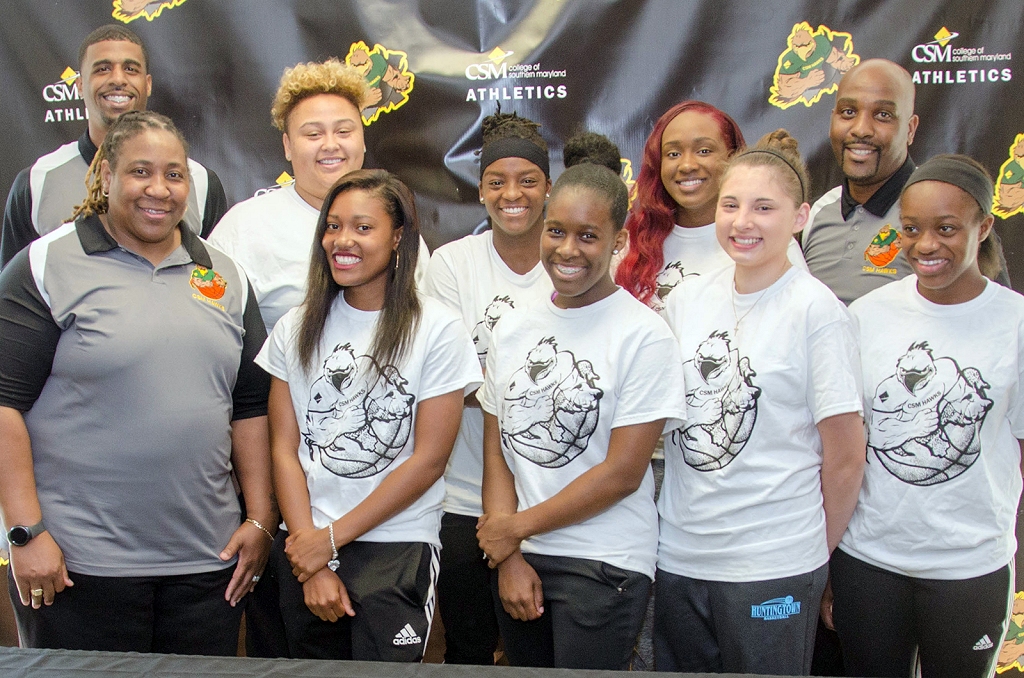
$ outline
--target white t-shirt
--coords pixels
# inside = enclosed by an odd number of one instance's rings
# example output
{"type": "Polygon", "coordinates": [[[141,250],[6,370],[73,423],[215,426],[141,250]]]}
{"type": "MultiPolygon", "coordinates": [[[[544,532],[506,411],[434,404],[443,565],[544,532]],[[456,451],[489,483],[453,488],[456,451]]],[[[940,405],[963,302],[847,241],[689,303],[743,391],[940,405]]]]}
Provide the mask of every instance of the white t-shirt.
{"type": "MultiPolygon", "coordinates": [[[[664,321],[621,288],[603,300],[578,309],[560,309],[549,299],[506,313],[494,329],[485,372],[485,384],[477,394],[483,409],[499,418],[504,457],[514,476],[519,510],[526,510],[554,496],[576,478],[606,459],[611,432],[614,428],[667,419],[665,431],[681,425],[685,413],[683,379],[680,358],[672,335],[664,321]]],[[[581,522],[529,538],[521,544],[524,552],[598,560],[654,578],[657,540],[657,514],[654,502],[653,475],[649,467],[639,489],[604,511],[581,522]]]]}
{"type": "MultiPolygon", "coordinates": [[[[656,279],[656,291],[647,304],[660,313],[670,292],[682,282],[693,277],[712,274],[722,269],[733,265],[733,261],[721,246],[717,238],[715,222],[701,227],[682,227],[676,224],[663,243],[664,264],[656,279]]],[[[807,270],[799,244],[792,238],[788,250],[789,261],[795,266],[807,270]]],[[[613,270],[625,255],[624,250],[613,265],[613,270]]]]}
{"type": "MultiPolygon", "coordinates": [[[[494,249],[491,231],[467,236],[438,248],[432,255],[423,290],[459,313],[474,342],[482,368],[486,359],[492,327],[505,311],[532,301],[550,297],[554,289],[542,265],[538,263],[530,272],[520,276],[509,268],[494,249]]],[[[464,411],[458,437],[445,474],[446,488],[444,511],[462,515],[477,516],[482,514],[481,490],[483,466],[483,415],[479,407],[466,407],[464,411]]]]}
{"type": "Polygon", "coordinates": [[[661,525],[658,566],[667,572],[704,580],[746,582],[782,578],[812,571],[829,560],[820,476],[823,446],[815,424],[830,416],[861,411],[858,353],[854,326],[849,313],[828,288],[801,269],[792,266],[777,282],[760,292],[740,295],[734,291],[732,266],[710,276],[689,280],[669,298],[664,315],[678,338],[687,384],[687,426],[666,437],[666,471],[659,502],[661,525]]]}
{"type": "MultiPolygon", "coordinates": [[[[361,311],[348,305],[339,293],[328,317],[320,349],[314,358],[311,374],[307,375],[299,363],[296,340],[301,307],[293,308],[280,320],[255,361],[270,374],[287,382],[301,434],[298,456],[307,479],[314,525],[321,529],[353,509],[381,484],[388,474],[412,456],[418,402],[458,390],[469,394],[481,384],[480,368],[467,333],[458,316],[433,299],[423,298],[420,322],[405,360],[399,367],[385,366],[380,378],[370,369],[372,359],[366,356],[380,312],[361,311]]],[[[441,502],[445,491],[442,478],[406,509],[362,535],[358,540],[376,542],[423,542],[439,545],[441,502]]]]}
{"type": "Polygon", "coordinates": [[[867,463],[858,505],[840,546],[844,551],[875,566],[909,576],[934,579],[965,579],[984,575],[1006,565],[1014,557],[1016,512],[1022,485],[1018,439],[1024,438],[1024,296],[991,282],[981,295],[966,303],[939,306],[920,296],[914,274],[872,291],[849,306],[859,327],[862,356],[865,410],[869,427],[867,463]]]}
{"type": "MultiPolygon", "coordinates": [[[[208,238],[209,242],[226,253],[243,267],[249,278],[269,335],[285,312],[302,303],[305,295],[312,243],[315,234],[319,212],[297,194],[293,183],[238,203],[225,213],[208,238]]],[[[417,285],[422,285],[430,253],[421,236],[416,272],[417,285]]]]}

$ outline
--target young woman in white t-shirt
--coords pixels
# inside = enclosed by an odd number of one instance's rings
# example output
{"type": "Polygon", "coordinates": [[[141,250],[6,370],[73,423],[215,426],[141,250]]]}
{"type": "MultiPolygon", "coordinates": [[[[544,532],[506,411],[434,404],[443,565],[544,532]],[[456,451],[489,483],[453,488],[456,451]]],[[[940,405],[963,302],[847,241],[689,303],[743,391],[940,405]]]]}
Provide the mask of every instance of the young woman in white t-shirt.
{"type": "MultiPolygon", "coordinates": [[[[537,124],[514,113],[499,113],[483,118],[479,197],[487,212],[491,230],[470,235],[440,247],[431,259],[424,286],[425,292],[459,313],[471,334],[482,367],[487,356],[492,327],[507,310],[550,295],[552,286],[540,262],[539,249],[546,197],[551,188],[547,147],[537,124]]],[[[474,394],[467,397],[461,426],[445,476],[446,492],[441,527],[441,570],[438,581],[439,611],[445,630],[445,663],[493,665],[499,637],[489,572],[476,538],[476,522],[482,513],[481,488],[483,469],[483,416],[474,394]]]]}
{"type": "Polygon", "coordinates": [[[656,666],[663,671],[808,675],[819,608],[826,582],[828,556],[844,532],[856,500],[865,456],[856,337],[848,311],[824,285],[790,262],[786,252],[793,237],[808,222],[807,177],[792,137],[781,129],[734,156],[723,176],[715,219],[718,241],[735,264],[713,274],[687,281],[669,297],[664,314],[679,342],[686,378],[687,425],[666,437],[666,473],[659,501],[661,524],[656,585],[654,635],[656,666]]]}
{"type": "MultiPolygon", "coordinates": [[[[283,314],[303,301],[310,247],[326,194],[345,174],[363,168],[366,149],[361,111],[367,102],[369,90],[364,73],[334,57],[321,62],[300,63],[285,69],[271,107],[272,124],[282,133],[284,159],[290,163],[293,180],[282,185],[260,190],[255,196],[236,204],[220,219],[208,240],[237,261],[249,276],[269,335],[283,314]]],[[[425,274],[429,251],[421,239],[417,281],[425,274]]],[[[252,616],[249,612],[246,619],[251,627],[252,616]]]]}
{"type": "Polygon", "coordinates": [[[905,185],[900,200],[902,250],[915,274],[867,294],[849,307],[859,327],[863,370],[863,393],[868,424],[868,458],[860,498],[847,531],[831,562],[832,607],[823,604],[823,618],[833,617],[843,648],[844,662],[851,675],[906,677],[919,665],[921,676],[985,677],[994,673],[1014,595],[1014,531],[1021,488],[1020,439],[1024,437],[1024,297],[985,278],[979,265],[980,250],[991,249],[993,184],[984,168],[966,156],[947,155],[934,157],[917,168],[905,185]]]}
{"type": "Polygon", "coordinates": [[[565,170],[551,191],[541,243],[541,259],[556,291],[552,297],[506,312],[494,328],[479,400],[484,411],[484,450],[483,515],[479,522],[479,544],[498,574],[493,580],[501,608],[497,614],[508,659],[513,665],[625,670],[645,611],[655,563],[657,534],[650,455],[662,430],[679,425],[684,412],[681,362],[670,330],[656,314],[613,283],[608,268],[612,254],[626,240],[621,229],[628,201],[624,183],[608,168],[584,164],[565,170]]]}
{"type": "Polygon", "coordinates": [[[481,384],[480,368],[467,332],[458,316],[435,300],[417,297],[414,284],[419,232],[412,193],[388,172],[360,170],[347,175],[329,190],[319,220],[304,303],[283,316],[256,361],[273,376],[269,412],[276,492],[287,529],[275,541],[282,611],[289,650],[293,657],[401,661],[421,660],[433,613],[444,471],[459,425],[464,395],[481,384]]]}
{"type": "Polygon", "coordinates": [[[715,237],[714,218],[721,178],[730,156],[745,144],[740,127],[730,116],[713,106],[700,101],[688,100],[674,105],[658,119],[645,144],[642,162],[636,185],[636,196],[625,226],[629,236],[628,247],[613,264],[615,281],[639,300],[660,311],[669,293],[686,278],[711,272],[731,263],[715,237]]]}

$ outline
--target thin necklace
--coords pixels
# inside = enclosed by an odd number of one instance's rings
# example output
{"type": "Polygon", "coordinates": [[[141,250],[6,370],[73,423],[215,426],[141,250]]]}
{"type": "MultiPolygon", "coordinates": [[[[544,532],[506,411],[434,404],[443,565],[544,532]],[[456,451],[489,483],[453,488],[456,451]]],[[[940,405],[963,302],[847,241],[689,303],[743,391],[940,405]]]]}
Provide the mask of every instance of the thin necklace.
{"type": "Polygon", "coordinates": [[[789,270],[791,266],[787,265],[781,274],[774,279],[762,292],[751,306],[742,316],[738,316],[735,303],[735,298],[738,293],[736,287],[735,272],[734,275],[730,298],[734,314],[735,322],[733,336],[735,339],[738,334],[738,329],[741,321],[749,315],[765,295],[769,289],[783,277],[789,270]]]}
{"type": "Polygon", "coordinates": [[[735,289],[735,280],[734,280],[730,298],[734,314],[735,322],[733,334],[734,339],[738,338],[738,329],[742,320],[746,318],[766,294],[771,285],[765,288],[755,301],[745,313],[741,316],[738,315],[735,303],[735,298],[738,293],[735,289]]]}

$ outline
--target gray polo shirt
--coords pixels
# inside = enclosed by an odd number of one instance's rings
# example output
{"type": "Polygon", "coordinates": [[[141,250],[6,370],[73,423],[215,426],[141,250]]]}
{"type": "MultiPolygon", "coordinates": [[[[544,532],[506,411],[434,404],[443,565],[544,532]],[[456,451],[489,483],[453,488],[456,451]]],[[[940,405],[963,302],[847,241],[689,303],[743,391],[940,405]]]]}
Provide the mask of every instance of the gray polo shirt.
{"type": "Polygon", "coordinates": [[[117,245],[95,216],[58,228],[20,252],[0,274],[0,403],[23,412],[31,442],[37,490],[47,528],[61,547],[70,572],[115,577],[189,574],[225,568],[218,556],[241,521],[239,506],[231,481],[231,421],[265,414],[269,377],[251,362],[267,336],[253,294],[239,266],[180,224],[182,245],[157,266],[117,245]]]}
{"type": "MultiPolygon", "coordinates": [[[[87,171],[98,150],[86,130],[78,141],[69,143],[37,159],[34,164],[17,175],[9,193],[0,230],[0,267],[4,266],[22,249],[35,239],[52,231],[70,220],[76,206],[83,202],[87,193],[85,182],[87,171]]],[[[184,221],[195,233],[207,236],[227,209],[227,200],[218,175],[189,158],[190,190],[184,221]]]]}
{"type": "Polygon", "coordinates": [[[826,193],[812,207],[810,226],[804,231],[802,242],[804,257],[810,272],[825,284],[847,305],[876,288],[909,275],[912,271],[901,251],[899,208],[899,195],[915,167],[909,157],[902,167],[862,206],[849,197],[845,184],[826,193]]]}

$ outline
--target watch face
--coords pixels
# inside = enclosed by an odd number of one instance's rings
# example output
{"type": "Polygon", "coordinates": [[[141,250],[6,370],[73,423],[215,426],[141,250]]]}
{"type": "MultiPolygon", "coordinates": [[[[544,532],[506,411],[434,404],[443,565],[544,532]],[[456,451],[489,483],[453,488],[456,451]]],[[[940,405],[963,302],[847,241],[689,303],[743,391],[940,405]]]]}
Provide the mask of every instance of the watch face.
{"type": "Polygon", "coordinates": [[[21,526],[14,526],[8,531],[7,538],[10,544],[17,546],[23,546],[27,544],[31,537],[28,528],[21,526]]]}

